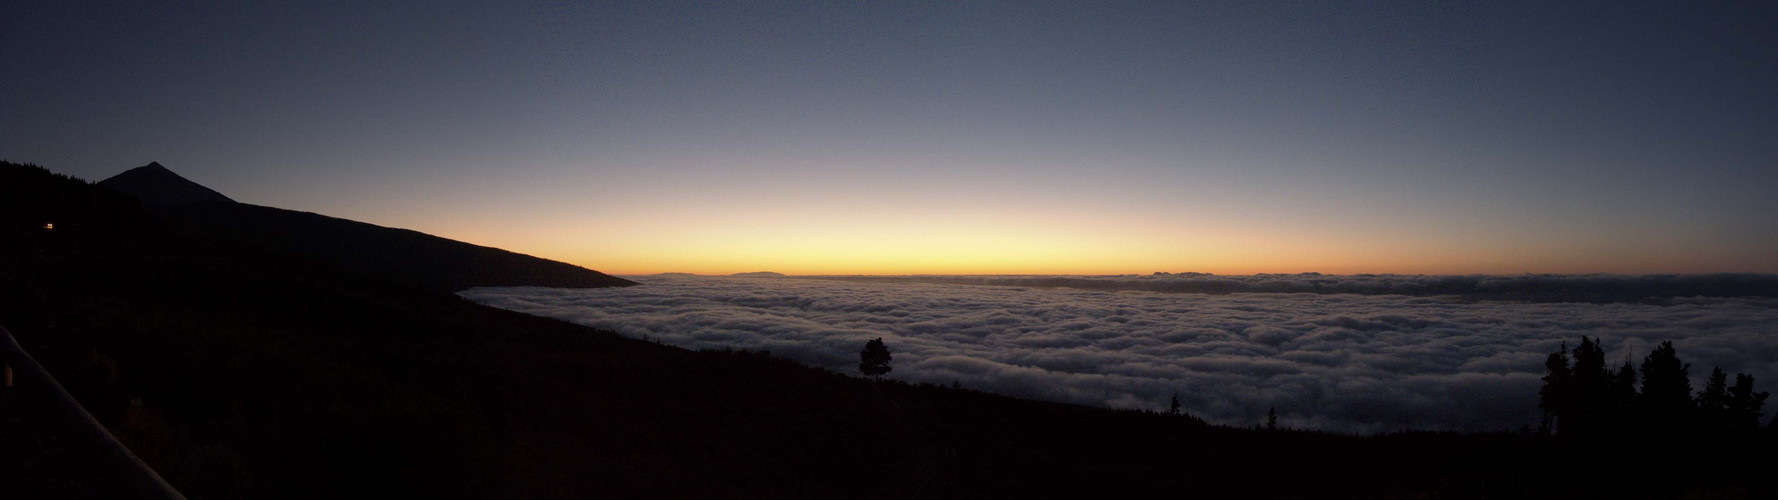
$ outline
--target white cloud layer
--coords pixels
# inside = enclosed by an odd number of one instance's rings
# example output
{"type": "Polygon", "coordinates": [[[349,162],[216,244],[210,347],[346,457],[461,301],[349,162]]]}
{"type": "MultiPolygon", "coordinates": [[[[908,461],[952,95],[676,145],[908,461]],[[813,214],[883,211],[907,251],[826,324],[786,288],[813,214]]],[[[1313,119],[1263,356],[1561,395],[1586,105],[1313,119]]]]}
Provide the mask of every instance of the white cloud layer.
{"type": "MultiPolygon", "coordinates": [[[[1656,343],[1672,339],[1699,384],[1712,366],[1755,375],[1761,389],[1770,391],[1778,378],[1778,299],[1676,297],[1653,304],[1641,302],[1504,302],[1474,297],[1336,293],[1165,293],[933,283],[929,280],[868,280],[657,276],[637,278],[644,286],[599,289],[483,288],[461,292],[466,298],[492,306],[594,326],[690,348],[759,348],[807,364],[853,373],[864,341],[882,336],[894,353],[892,378],[917,382],[952,383],[1019,397],[1121,408],[1163,409],[1175,392],[1187,411],[1217,423],[1251,425],[1276,406],[1282,425],[1335,431],[1372,432],[1408,429],[1503,430],[1534,422],[1544,356],[1584,334],[1603,338],[1614,367],[1629,353],[1638,361],[1656,343]]],[[[1374,277],[1313,276],[1326,288],[1356,290],[1376,281],[1374,277]]],[[[1053,280],[1112,281],[1107,278],[1046,278],[1053,280]]]]}

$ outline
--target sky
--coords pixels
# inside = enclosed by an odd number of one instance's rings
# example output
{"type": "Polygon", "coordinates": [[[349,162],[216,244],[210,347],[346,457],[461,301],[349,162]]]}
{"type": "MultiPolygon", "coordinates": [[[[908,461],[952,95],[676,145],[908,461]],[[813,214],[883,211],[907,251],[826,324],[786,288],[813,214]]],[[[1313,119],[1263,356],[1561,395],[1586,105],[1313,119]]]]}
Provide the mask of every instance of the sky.
{"type": "Polygon", "coordinates": [[[1480,273],[1645,273],[1778,271],[1778,7],[1771,3],[1445,2],[553,2],[25,2],[0,4],[0,157],[94,180],[154,161],[240,201],[403,227],[619,273],[774,271],[795,274],[1099,274],[1173,272],[1480,273]]]}

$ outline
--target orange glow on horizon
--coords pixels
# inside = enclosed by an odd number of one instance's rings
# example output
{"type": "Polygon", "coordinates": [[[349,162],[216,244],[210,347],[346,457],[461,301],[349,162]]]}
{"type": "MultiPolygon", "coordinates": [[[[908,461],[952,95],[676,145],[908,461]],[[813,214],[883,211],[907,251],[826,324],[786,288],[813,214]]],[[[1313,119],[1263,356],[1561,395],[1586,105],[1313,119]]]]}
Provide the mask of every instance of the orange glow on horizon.
{"type": "Polygon", "coordinates": [[[794,275],[998,275],[1112,275],[1163,272],[1202,272],[1225,275],[1315,272],[1330,274],[1449,274],[1722,272],[1708,267],[1676,268],[1646,258],[1598,258],[1583,266],[1563,261],[1581,260],[1564,255],[1539,255],[1537,250],[1511,247],[1447,248],[1404,242],[1395,246],[1206,232],[1200,237],[1102,239],[1104,238],[1012,233],[989,235],[935,233],[919,237],[906,234],[864,235],[761,235],[755,239],[713,234],[706,242],[690,236],[669,243],[544,241],[508,248],[617,275],[643,275],[670,272],[712,275],[765,271],[794,275]]]}
{"type": "Polygon", "coordinates": [[[1773,272],[1769,256],[1705,247],[1684,240],[1624,242],[1598,241],[1583,233],[1539,233],[1531,237],[1488,226],[1442,227],[1435,233],[1419,227],[1370,224],[1350,227],[1257,214],[1089,213],[1077,207],[950,205],[935,204],[919,208],[859,205],[835,210],[789,201],[769,206],[726,211],[705,206],[630,208],[609,212],[584,211],[572,206],[536,205],[477,211],[390,212],[396,218],[366,217],[379,223],[566,262],[614,275],[643,275],[670,272],[716,275],[764,271],[795,275],[1007,274],[1080,275],[1149,274],[1155,272],[1385,274],[1654,273],[1773,272]]]}

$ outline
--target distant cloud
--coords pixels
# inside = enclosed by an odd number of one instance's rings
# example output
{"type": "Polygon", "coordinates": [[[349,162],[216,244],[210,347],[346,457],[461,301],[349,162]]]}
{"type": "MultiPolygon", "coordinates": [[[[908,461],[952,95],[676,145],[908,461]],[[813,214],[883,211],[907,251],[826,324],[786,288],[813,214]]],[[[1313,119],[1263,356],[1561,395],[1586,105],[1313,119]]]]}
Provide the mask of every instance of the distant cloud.
{"type": "Polygon", "coordinates": [[[1551,302],[1634,302],[1688,299],[1694,297],[1755,297],[1778,298],[1778,275],[1729,273],[1688,275],[1544,274],[1503,275],[1324,275],[1317,273],[1220,276],[1202,273],[1157,273],[1145,276],[834,276],[822,278],[874,282],[910,282],[996,286],[1062,287],[1092,290],[1222,294],[1235,293],[1294,293],[1435,296],[1447,296],[1481,300],[1513,300],[1551,302]]]}
{"type": "Polygon", "coordinates": [[[646,286],[606,289],[485,288],[461,293],[475,302],[653,338],[684,347],[765,349],[790,359],[843,372],[855,371],[858,351],[869,338],[883,337],[894,353],[894,379],[968,386],[1015,396],[1110,407],[1161,409],[1176,391],[1187,410],[1215,422],[1246,425],[1258,422],[1270,406],[1278,408],[1282,424],[1335,431],[1368,432],[1407,429],[1496,430],[1533,422],[1544,355],[1582,335],[1602,337],[1614,365],[1628,354],[1639,358],[1658,342],[1672,340],[1700,379],[1713,365],[1757,376],[1762,390],[1773,389],[1778,373],[1778,300],[1756,297],[1669,296],[1651,302],[1512,302],[1481,300],[1486,291],[1455,299],[1423,291],[1511,289],[1515,294],[1552,297],[1529,283],[1545,283],[1557,290],[1617,290],[1619,297],[1646,291],[1757,288],[1770,277],[1749,274],[1708,277],[1348,277],[1223,277],[1230,288],[1219,293],[1131,293],[1129,283],[1171,283],[1177,278],[989,277],[846,280],[660,276],[639,278],[646,286]],[[1296,290],[1306,286],[1323,288],[1325,293],[1247,293],[1245,289],[1296,290]],[[1370,290],[1368,294],[1326,293],[1325,289],[1370,290]],[[1422,293],[1387,295],[1377,290],[1418,290],[1422,293]],[[972,281],[1025,287],[958,285],[972,281]],[[1063,289],[1037,283],[1072,283],[1063,289]]]}

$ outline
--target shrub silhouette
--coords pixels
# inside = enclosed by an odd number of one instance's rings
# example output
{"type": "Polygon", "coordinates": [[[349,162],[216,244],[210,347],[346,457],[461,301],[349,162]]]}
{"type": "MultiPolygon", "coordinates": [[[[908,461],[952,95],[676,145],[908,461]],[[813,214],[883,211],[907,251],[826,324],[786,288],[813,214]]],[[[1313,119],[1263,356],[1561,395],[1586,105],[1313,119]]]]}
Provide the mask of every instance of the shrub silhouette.
{"type": "Polygon", "coordinates": [[[880,337],[867,342],[864,349],[860,353],[860,361],[859,369],[863,374],[877,378],[893,370],[889,364],[892,359],[891,353],[880,337]]]}

